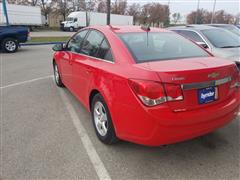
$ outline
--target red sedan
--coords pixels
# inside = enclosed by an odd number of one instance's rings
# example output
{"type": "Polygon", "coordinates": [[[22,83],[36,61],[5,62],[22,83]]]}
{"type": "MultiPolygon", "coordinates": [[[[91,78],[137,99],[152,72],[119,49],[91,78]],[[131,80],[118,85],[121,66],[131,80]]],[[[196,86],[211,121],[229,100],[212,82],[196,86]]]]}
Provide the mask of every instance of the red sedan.
{"type": "Polygon", "coordinates": [[[240,105],[238,71],[234,63],[216,58],[194,43],[173,32],[156,28],[126,27],[99,26],[82,29],[78,32],[64,45],[55,45],[52,49],[56,51],[53,58],[54,73],[56,84],[61,87],[66,86],[92,114],[93,123],[97,136],[104,143],[109,144],[116,143],[119,139],[151,146],[174,143],[203,135],[223,126],[233,120],[238,114],[240,105]]]}

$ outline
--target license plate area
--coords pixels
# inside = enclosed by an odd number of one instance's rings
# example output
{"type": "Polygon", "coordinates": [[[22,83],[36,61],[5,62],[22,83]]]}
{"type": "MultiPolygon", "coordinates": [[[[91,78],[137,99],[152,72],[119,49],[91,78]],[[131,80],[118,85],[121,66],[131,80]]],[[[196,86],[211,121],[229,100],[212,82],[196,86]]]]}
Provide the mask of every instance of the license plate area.
{"type": "Polygon", "coordinates": [[[218,98],[218,87],[206,87],[208,88],[198,89],[198,103],[201,104],[205,104],[216,101],[218,98]]]}

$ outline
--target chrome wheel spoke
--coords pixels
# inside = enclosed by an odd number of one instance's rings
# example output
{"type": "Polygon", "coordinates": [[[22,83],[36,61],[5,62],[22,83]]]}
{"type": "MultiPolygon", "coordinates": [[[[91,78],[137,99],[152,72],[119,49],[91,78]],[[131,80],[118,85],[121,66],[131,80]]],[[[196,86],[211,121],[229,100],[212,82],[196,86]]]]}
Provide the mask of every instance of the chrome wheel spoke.
{"type": "Polygon", "coordinates": [[[16,43],[12,41],[7,41],[5,45],[5,48],[9,51],[14,51],[16,48],[16,43]]]}
{"type": "Polygon", "coordinates": [[[102,130],[105,134],[107,131],[106,122],[102,122],[102,130]]]}
{"type": "Polygon", "coordinates": [[[105,136],[106,135],[108,130],[108,125],[107,127],[108,121],[107,123],[108,119],[106,113],[106,111],[103,104],[100,102],[96,102],[94,106],[94,113],[93,111],[95,125],[98,132],[101,136],[105,136]]]}

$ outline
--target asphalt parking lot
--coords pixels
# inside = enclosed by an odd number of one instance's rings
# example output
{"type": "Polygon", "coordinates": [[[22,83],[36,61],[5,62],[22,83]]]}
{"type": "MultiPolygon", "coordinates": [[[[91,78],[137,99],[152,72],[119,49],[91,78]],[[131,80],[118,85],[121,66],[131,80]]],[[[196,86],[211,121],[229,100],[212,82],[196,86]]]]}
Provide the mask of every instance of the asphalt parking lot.
{"type": "Polygon", "coordinates": [[[121,142],[116,145],[111,146],[107,146],[98,141],[95,134],[89,114],[83,107],[71,94],[67,89],[61,89],[56,87],[52,79],[52,55],[51,46],[27,46],[21,48],[16,54],[0,54],[1,70],[1,120],[0,124],[1,130],[1,159],[0,163],[2,179],[97,179],[101,178],[122,179],[240,179],[240,161],[239,156],[240,148],[239,125],[240,117],[225,127],[203,137],[180,143],[163,147],[147,147],[125,142],[121,142]]]}

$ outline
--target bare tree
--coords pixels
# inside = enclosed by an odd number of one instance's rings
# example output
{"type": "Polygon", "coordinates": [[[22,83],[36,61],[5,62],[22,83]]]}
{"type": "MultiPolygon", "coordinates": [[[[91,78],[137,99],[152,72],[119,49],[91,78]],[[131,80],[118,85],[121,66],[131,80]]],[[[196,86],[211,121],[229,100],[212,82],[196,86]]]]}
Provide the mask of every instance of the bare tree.
{"type": "Polygon", "coordinates": [[[172,14],[174,24],[176,24],[180,21],[181,17],[181,14],[179,13],[176,13],[172,14]]]}
{"type": "Polygon", "coordinates": [[[107,7],[106,0],[99,0],[97,7],[97,12],[106,13],[107,11],[107,7]]]}
{"type": "Polygon", "coordinates": [[[51,4],[53,7],[53,12],[62,16],[64,21],[65,21],[68,14],[72,11],[73,11],[73,7],[70,7],[69,5],[69,1],[67,0],[52,0],[52,4],[51,4]]]}
{"type": "Polygon", "coordinates": [[[194,23],[198,24],[202,24],[204,23],[204,19],[206,19],[206,17],[207,11],[203,9],[198,9],[197,11],[193,11],[189,14],[187,16],[187,22],[190,24],[194,24],[194,23]]]}
{"type": "Polygon", "coordinates": [[[126,14],[127,10],[127,1],[125,0],[116,0],[115,3],[112,4],[111,13],[115,14],[119,14],[123,15],[126,14]]]}
{"type": "Polygon", "coordinates": [[[13,4],[23,5],[27,5],[36,6],[38,2],[38,0],[8,0],[8,3],[13,4]]]}
{"type": "Polygon", "coordinates": [[[228,23],[232,24],[234,23],[234,19],[235,20],[233,15],[228,13],[223,10],[220,10],[215,13],[213,22],[215,23],[219,23],[230,24],[228,23]]]}
{"type": "Polygon", "coordinates": [[[235,20],[234,24],[240,24],[240,13],[239,13],[235,16],[235,20]]]}
{"type": "MultiPolygon", "coordinates": [[[[211,23],[212,12],[206,11],[208,10],[201,9],[200,10],[191,12],[187,17],[187,21],[190,25],[191,24],[195,23],[196,15],[197,17],[197,24],[202,24],[211,23]]],[[[228,13],[223,10],[218,10],[214,15],[213,23],[223,23],[227,24],[232,23],[230,24],[234,23],[234,19],[235,20],[233,15],[228,13]]]]}
{"type": "Polygon", "coordinates": [[[141,11],[141,7],[140,4],[136,3],[133,3],[133,4],[129,6],[127,11],[128,13],[128,15],[133,16],[133,24],[135,25],[137,20],[139,17],[141,11]]]}
{"type": "Polygon", "coordinates": [[[150,10],[151,4],[149,3],[144,5],[143,6],[140,14],[139,21],[140,19],[140,23],[145,24],[150,24],[151,23],[150,20],[150,10]]]}
{"type": "Polygon", "coordinates": [[[47,22],[48,16],[51,12],[52,11],[51,4],[52,3],[48,3],[44,0],[40,0],[40,4],[42,13],[44,15],[45,19],[46,23],[47,22]]]}
{"type": "Polygon", "coordinates": [[[144,24],[148,24],[154,26],[156,25],[159,26],[163,24],[165,25],[169,24],[169,7],[165,5],[163,5],[159,3],[148,3],[143,6],[142,9],[140,16],[140,22],[144,24]]]}

